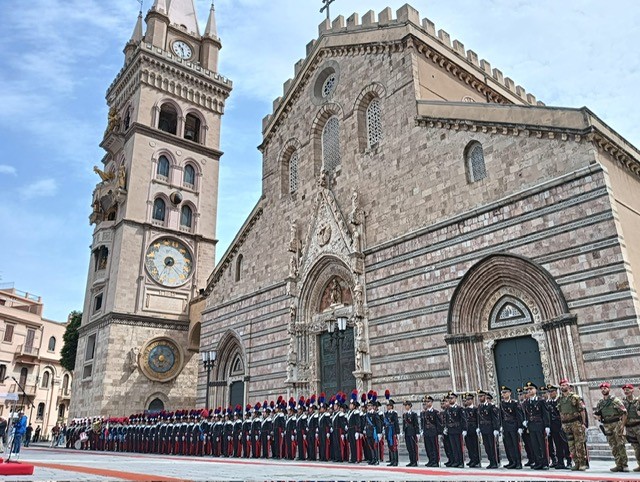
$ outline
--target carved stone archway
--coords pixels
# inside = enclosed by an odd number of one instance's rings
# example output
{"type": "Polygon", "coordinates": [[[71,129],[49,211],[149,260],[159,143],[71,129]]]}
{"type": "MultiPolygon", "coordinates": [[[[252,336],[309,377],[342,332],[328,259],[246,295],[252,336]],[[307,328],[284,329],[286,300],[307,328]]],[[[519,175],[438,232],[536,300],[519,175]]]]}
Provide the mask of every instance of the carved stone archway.
{"type": "Polygon", "coordinates": [[[570,313],[562,291],[549,272],[526,258],[512,254],[502,253],[488,256],[469,269],[456,288],[450,302],[448,318],[448,334],[445,339],[448,344],[454,390],[470,390],[480,387],[492,388],[496,386],[496,376],[494,362],[494,347],[497,340],[530,335],[538,342],[543,372],[547,383],[566,377],[579,382],[583,368],[578,364],[579,348],[576,316],[570,313]],[[501,309],[505,313],[500,320],[501,309]]]}
{"type": "Polygon", "coordinates": [[[211,400],[209,406],[228,406],[230,402],[230,396],[231,386],[235,383],[240,383],[244,384],[244,392],[242,406],[245,404],[247,395],[246,384],[248,380],[247,373],[247,358],[244,344],[240,335],[234,330],[227,330],[218,343],[216,348],[217,354],[217,360],[214,375],[214,390],[211,391],[213,400],[211,400]]]}
{"type": "Polygon", "coordinates": [[[292,322],[290,326],[290,343],[288,359],[287,385],[294,389],[294,394],[317,392],[319,388],[319,335],[327,331],[330,321],[342,315],[348,319],[347,326],[354,329],[355,370],[353,374],[356,380],[356,388],[360,391],[366,390],[370,374],[369,349],[367,328],[362,306],[362,288],[359,278],[339,256],[324,255],[314,264],[301,284],[299,308],[292,310],[292,322]],[[339,283],[341,290],[340,299],[329,300],[328,292],[334,282],[339,283]]]}

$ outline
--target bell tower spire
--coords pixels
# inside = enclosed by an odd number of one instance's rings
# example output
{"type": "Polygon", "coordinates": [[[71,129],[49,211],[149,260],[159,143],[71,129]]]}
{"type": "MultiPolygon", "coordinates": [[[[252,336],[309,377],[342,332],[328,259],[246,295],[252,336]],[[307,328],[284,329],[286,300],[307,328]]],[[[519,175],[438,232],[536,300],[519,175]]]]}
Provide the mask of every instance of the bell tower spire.
{"type": "Polygon", "coordinates": [[[201,63],[204,68],[212,71],[217,72],[218,66],[218,60],[219,52],[222,46],[217,34],[217,27],[215,13],[215,8],[213,0],[212,1],[209,16],[203,37],[202,46],[201,63]]]}
{"type": "Polygon", "coordinates": [[[124,50],[125,56],[125,61],[128,62],[132,57],[144,36],[143,31],[143,21],[142,12],[143,0],[139,0],[140,6],[140,10],[131,38],[127,43],[124,50]]]}

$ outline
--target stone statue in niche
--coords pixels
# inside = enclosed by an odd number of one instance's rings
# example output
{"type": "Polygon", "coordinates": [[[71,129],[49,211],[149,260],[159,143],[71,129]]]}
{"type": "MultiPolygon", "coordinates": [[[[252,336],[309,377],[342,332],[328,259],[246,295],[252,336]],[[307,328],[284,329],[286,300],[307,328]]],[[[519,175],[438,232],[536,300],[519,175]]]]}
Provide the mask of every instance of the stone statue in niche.
{"type": "Polygon", "coordinates": [[[298,273],[297,260],[297,254],[293,253],[290,259],[289,266],[289,277],[293,278],[297,277],[298,273]]]}
{"type": "Polygon", "coordinates": [[[318,186],[321,187],[326,188],[328,185],[329,174],[328,170],[324,169],[323,169],[318,179],[318,186]]]}
{"type": "Polygon", "coordinates": [[[289,333],[292,334],[295,332],[295,325],[297,310],[296,306],[292,303],[289,308],[290,313],[289,326],[289,333]]]}
{"type": "Polygon", "coordinates": [[[341,287],[337,279],[335,278],[331,281],[329,295],[330,301],[330,305],[338,305],[342,303],[342,296],[341,287]]]}
{"type": "Polygon", "coordinates": [[[118,170],[117,185],[118,188],[124,190],[126,189],[126,168],[123,161],[118,170]]]}
{"type": "Polygon", "coordinates": [[[352,194],[351,203],[352,203],[351,212],[349,218],[349,222],[353,225],[360,225],[363,221],[364,213],[361,207],[360,208],[359,196],[358,192],[354,190],[352,194]]]}
{"type": "Polygon", "coordinates": [[[297,223],[295,220],[293,223],[292,221],[290,228],[290,232],[289,251],[294,252],[294,253],[298,251],[298,247],[299,243],[298,240],[297,223]]]}
{"type": "Polygon", "coordinates": [[[139,353],[140,351],[138,347],[134,347],[128,352],[127,357],[127,362],[128,366],[131,371],[135,371],[138,367],[138,363],[139,353]]]}
{"type": "Polygon", "coordinates": [[[354,296],[354,312],[355,316],[359,317],[363,316],[364,307],[363,292],[363,288],[360,282],[357,280],[353,290],[354,296]]]}
{"type": "Polygon", "coordinates": [[[356,228],[353,233],[352,238],[352,251],[355,253],[359,253],[362,251],[361,244],[361,240],[359,230],[356,228]]]}

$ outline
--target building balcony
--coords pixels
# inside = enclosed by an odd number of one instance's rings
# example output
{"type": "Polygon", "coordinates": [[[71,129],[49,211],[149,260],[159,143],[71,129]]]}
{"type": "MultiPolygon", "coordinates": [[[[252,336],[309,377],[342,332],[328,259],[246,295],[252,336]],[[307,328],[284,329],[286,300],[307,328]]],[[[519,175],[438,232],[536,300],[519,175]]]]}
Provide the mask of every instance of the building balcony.
{"type": "MultiPolygon", "coordinates": [[[[24,394],[28,397],[35,397],[37,389],[37,384],[24,384],[23,386],[24,390],[24,394]]],[[[20,398],[23,394],[23,392],[16,383],[12,383],[9,388],[9,393],[17,393],[20,398]]]]}
{"type": "Polygon", "coordinates": [[[61,389],[58,394],[57,399],[57,405],[65,401],[69,401],[71,397],[71,393],[70,389],[64,390],[61,389]]]}
{"type": "Polygon", "coordinates": [[[36,364],[38,360],[39,356],[39,348],[22,344],[16,347],[15,355],[16,361],[27,364],[36,364]]]}

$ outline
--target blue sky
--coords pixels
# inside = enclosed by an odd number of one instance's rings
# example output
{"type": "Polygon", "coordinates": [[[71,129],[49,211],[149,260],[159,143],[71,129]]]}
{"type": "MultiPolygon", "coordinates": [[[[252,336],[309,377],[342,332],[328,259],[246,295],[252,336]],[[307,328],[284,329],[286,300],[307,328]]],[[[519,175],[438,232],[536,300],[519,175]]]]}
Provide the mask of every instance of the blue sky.
{"type": "MultiPolygon", "coordinates": [[[[69,311],[82,308],[92,229],[88,223],[91,195],[97,179],[91,168],[104,156],[98,145],[106,125],[105,90],[123,64],[122,48],[131,35],[139,7],[136,0],[0,0],[0,184],[0,282],[14,282],[17,288],[43,296],[46,317],[64,322],[69,311]]],[[[586,105],[633,144],[640,147],[640,57],[637,53],[640,10],[634,0],[601,1],[513,0],[414,0],[411,4],[443,29],[549,105],[577,107],[586,105]]],[[[218,28],[223,43],[220,72],[235,82],[223,121],[218,226],[218,257],[224,252],[260,194],[261,160],[256,147],[261,141],[261,119],[271,111],[272,100],[282,93],[282,84],[293,75],[293,64],[304,55],[306,43],[317,36],[317,26],[322,20],[320,0],[217,0],[218,28]]],[[[394,11],[406,2],[386,0],[335,0],[331,15],[361,13],[390,6],[394,11]]],[[[206,24],[209,0],[196,1],[202,30],[206,24]]],[[[145,0],[145,12],[153,1],[145,0]]]]}

